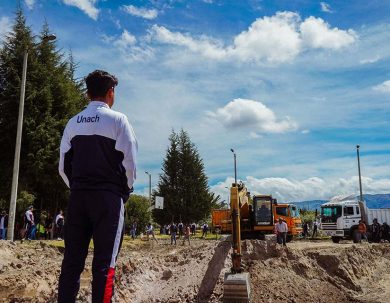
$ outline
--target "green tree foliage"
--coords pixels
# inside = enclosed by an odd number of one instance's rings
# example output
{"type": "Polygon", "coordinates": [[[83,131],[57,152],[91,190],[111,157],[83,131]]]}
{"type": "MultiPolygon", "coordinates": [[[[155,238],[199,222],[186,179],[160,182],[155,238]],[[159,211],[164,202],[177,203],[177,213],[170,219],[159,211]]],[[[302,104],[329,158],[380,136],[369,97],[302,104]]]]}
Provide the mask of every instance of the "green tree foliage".
{"type": "Polygon", "coordinates": [[[16,14],[15,23],[0,49],[0,147],[1,151],[0,164],[0,197],[9,202],[13,165],[22,71],[24,51],[28,51],[27,77],[24,114],[19,181],[19,191],[25,190],[36,196],[35,207],[53,210],[57,208],[64,208],[67,200],[67,190],[58,174],[59,146],[63,130],[69,118],[76,114],[87,103],[84,97],[82,84],[74,80],[74,71],[75,65],[72,58],[66,60],[63,54],[56,50],[55,41],[45,41],[41,38],[49,33],[49,27],[45,23],[39,37],[34,36],[24,17],[23,12],[19,9],[16,14]]]}
{"type": "Polygon", "coordinates": [[[157,209],[153,210],[153,215],[156,221],[160,224],[166,224],[173,220],[177,223],[180,219],[185,223],[202,220],[208,216],[213,205],[218,203],[219,197],[215,197],[209,190],[207,177],[204,171],[204,165],[197,149],[190,139],[187,133],[182,129],[179,134],[173,131],[169,138],[170,143],[162,167],[163,172],[160,176],[158,188],[153,194],[164,197],[164,210],[157,209]]]}
{"type": "Polygon", "coordinates": [[[36,199],[36,197],[32,194],[26,191],[21,191],[19,195],[17,200],[16,217],[22,221],[26,210],[30,205],[33,205],[36,199]]]}
{"type": "Polygon", "coordinates": [[[315,221],[315,211],[310,210],[306,210],[302,209],[300,211],[300,215],[302,222],[311,222],[315,221]]]}
{"type": "Polygon", "coordinates": [[[151,213],[149,209],[149,199],[143,196],[139,195],[131,195],[126,205],[126,228],[129,228],[133,222],[137,222],[137,235],[145,231],[146,226],[151,220],[151,213]]]}

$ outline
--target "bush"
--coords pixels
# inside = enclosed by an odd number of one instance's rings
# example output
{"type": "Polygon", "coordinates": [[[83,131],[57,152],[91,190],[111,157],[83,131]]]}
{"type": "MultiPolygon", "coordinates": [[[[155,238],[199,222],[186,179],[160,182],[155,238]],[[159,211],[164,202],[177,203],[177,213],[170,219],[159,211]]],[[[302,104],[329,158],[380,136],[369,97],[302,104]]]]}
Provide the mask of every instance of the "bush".
{"type": "Polygon", "coordinates": [[[149,199],[143,196],[139,195],[131,195],[126,205],[126,218],[125,222],[126,226],[126,230],[128,230],[132,223],[135,221],[137,222],[137,234],[139,235],[140,233],[145,231],[146,226],[151,220],[151,213],[149,210],[149,199]]]}

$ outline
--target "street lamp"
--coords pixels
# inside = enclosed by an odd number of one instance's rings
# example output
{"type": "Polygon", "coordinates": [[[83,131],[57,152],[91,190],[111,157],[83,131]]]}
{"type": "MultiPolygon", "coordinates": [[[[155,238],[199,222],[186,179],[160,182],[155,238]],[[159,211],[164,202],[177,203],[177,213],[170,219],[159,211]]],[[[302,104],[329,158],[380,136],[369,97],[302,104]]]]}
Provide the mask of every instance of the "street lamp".
{"type": "Polygon", "coordinates": [[[227,208],[230,208],[230,191],[229,187],[225,187],[228,191],[228,196],[227,194],[228,200],[227,208]]]}
{"type": "Polygon", "coordinates": [[[358,145],[356,146],[357,150],[358,167],[359,179],[359,183],[360,197],[360,201],[363,202],[362,186],[361,177],[360,160],[360,155],[359,150],[360,146],[358,145]]]}
{"type": "Polygon", "coordinates": [[[153,205],[152,204],[151,195],[151,174],[147,171],[144,172],[149,176],[149,206],[153,205]]]}
{"type": "MultiPolygon", "coordinates": [[[[9,216],[7,239],[13,241],[14,239],[14,233],[15,217],[17,194],[20,156],[23,122],[24,105],[25,97],[26,78],[27,72],[28,50],[27,46],[24,51],[23,65],[22,76],[22,80],[20,94],[19,109],[17,127],[17,132],[15,149],[14,162],[12,183],[9,216]]],[[[53,34],[49,34],[42,37],[42,42],[55,40],[56,36],[53,34]]]]}
{"type": "Polygon", "coordinates": [[[234,155],[234,167],[235,183],[235,187],[237,184],[237,176],[236,161],[236,154],[235,152],[232,148],[230,149],[231,151],[234,155]]]}

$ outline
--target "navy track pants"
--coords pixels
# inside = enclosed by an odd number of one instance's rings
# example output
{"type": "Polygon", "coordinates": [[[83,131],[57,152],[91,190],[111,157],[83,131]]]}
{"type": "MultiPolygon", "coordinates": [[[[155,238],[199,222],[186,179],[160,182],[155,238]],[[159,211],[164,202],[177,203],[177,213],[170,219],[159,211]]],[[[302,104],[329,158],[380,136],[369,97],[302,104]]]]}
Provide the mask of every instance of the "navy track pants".
{"type": "Polygon", "coordinates": [[[119,252],[123,237],[124,223],[124,204],[120,196],[108,191],[72,191],[70,196],[64,228],[65,252],[60,274],[58,294],[58,303],[74,303],[80,286],[80,276],[84,268],[86,258],[88,253],[88,249],[91,238],[93,239],[94,251],[92,269],[93,278],[92,285],[92,303],[110,303],[113,294],[115,269],[116,259],[119,252]]]}

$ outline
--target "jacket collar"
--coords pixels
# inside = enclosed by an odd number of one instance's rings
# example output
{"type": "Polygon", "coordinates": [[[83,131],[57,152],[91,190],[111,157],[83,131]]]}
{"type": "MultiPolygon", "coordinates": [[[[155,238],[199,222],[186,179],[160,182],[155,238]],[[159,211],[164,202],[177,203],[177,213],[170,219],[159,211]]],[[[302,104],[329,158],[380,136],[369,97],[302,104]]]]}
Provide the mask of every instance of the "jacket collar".
{"type": "Polygon", "coordinates": [[[100,101],[90,101],[89,105],[87,106],[100,106],[108,108],[110,108],[108,104],[104,102],[100,101]]]}

